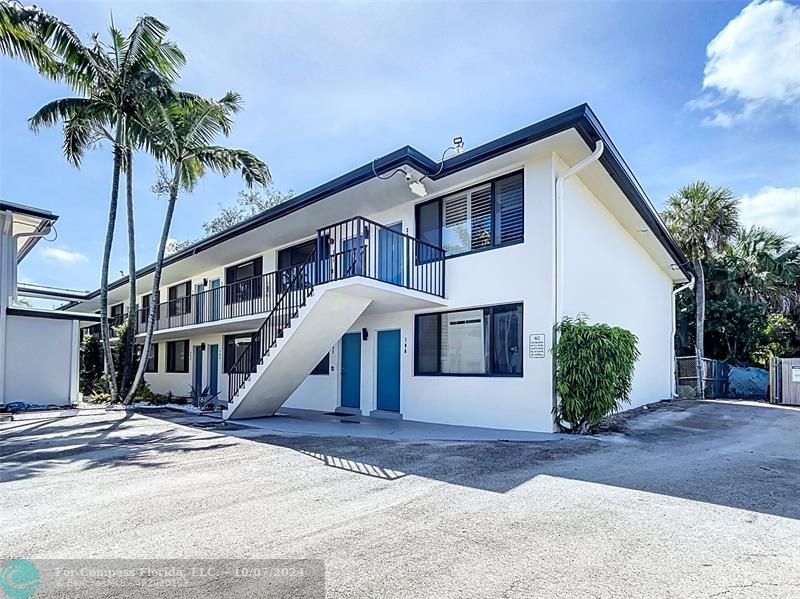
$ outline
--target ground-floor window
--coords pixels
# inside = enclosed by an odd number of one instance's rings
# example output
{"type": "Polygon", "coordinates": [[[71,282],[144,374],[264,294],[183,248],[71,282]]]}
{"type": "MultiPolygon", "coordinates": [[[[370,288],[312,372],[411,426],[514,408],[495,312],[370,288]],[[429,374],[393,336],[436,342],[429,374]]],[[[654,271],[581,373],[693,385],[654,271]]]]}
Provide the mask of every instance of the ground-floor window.
{"type": "Polygon", "coordinates": [[[330,366],[330,354],[326,354],[325,356],[311,372],[310,375],[325,375],[329,374],[330,366]]]}
{"type": "Polygon", "coordinates": [[[167,358],[166,371],[169,373],[189,373],[189,340],[181,340],[167,342],[167,358]]]}
{"type": "Polygon", "coordinates": [[[253,333],[239,333],[241,334],[228,335],[224,337],[224,372],[229,372],[247,350],[253,340],[253,333]]]}
{"type": "Polygon", "coordinates": [[[506,376],[522,376],[522,303],[418,315],[415,319],[415,375],[506,376]]]}
{"type": "MultiPolygon", "coordinates": [[[[158,373],[158,358],[159,354],[158,352],[159,348],[157,343],[151,343],[147,360],[145,366],[144,373],[158,373]]],[[[137,363],[141,358],[141,353],[143,349],[143,345],[136,345],[136,353],[137,363]]]]}

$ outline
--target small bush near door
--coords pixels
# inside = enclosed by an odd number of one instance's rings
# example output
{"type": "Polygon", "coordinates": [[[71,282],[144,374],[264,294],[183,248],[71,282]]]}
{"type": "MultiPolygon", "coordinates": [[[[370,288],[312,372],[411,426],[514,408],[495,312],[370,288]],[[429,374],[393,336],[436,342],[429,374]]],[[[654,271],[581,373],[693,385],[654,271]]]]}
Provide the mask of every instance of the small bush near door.
{"type": "Polygon", "coordinates": [[[580,315],[576,318],[565,317],[557,327],[558,336],[554,351],[556,366],[556,387],[560,400],[554,411],[557,421],[561,425],[567,424],[570,431],[583,434],[591,431],[603,417],[620,409],[629,400],[635,363],[640,356],[637,346],[638,338],[628,330],[603,324],[589,324],[585,316],[580,315]]]}

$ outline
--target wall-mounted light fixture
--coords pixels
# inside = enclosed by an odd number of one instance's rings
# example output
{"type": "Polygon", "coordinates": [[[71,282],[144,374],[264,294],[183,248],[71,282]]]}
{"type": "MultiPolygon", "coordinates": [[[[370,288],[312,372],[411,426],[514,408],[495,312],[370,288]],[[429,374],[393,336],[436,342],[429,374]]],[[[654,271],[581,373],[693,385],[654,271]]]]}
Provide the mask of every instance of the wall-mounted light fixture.
{"type": "Polygon", "coordinates": [[[368,329],[366,328],[362,328],[362,341],[367,341],[368,339],[368,329]]]}

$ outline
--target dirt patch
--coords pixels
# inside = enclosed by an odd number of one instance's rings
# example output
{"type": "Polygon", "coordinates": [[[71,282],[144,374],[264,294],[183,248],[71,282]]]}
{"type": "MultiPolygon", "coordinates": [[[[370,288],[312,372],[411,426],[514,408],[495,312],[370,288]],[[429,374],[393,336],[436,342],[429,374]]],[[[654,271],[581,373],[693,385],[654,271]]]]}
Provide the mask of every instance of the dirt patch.
{"type": "Polygon", "coordinates": [[[642,406],[607,416],[601,421],[596,430],[596,434],[611,433],[616,433],[629,434],[632,432],[630,427],[635,421],[643,416],[667,410],[674,410],[679,409],[677,404],[682,400],[662,400],[662,401],[642,406]]]}

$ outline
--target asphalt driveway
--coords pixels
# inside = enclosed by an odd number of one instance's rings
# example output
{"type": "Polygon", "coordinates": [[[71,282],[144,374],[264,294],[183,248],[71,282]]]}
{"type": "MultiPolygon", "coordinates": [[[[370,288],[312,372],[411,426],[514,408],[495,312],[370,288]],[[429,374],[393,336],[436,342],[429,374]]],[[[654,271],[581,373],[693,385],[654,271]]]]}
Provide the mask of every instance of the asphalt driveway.
{"type": "Polygon", "coordinates": [[[619,423],[618,430],[593,439],[571,439],[537,443],[481,442],[402,442],[359,438],[281,437],[248,428],[225,431],[188,425],[199,419],[109,413],[103,416],[0,424],[0,557],[49,558],[319,558],[325,562],[327,597],[648,597],[800,597],[800,410],[753,403],[673,402],[619,423]]]}

